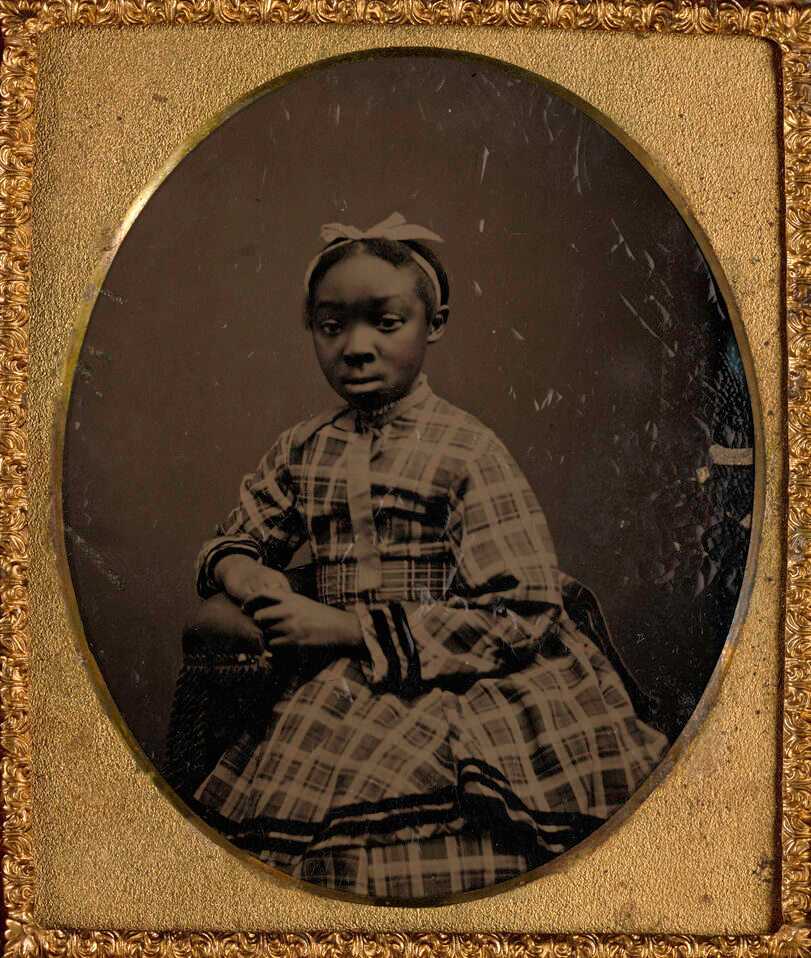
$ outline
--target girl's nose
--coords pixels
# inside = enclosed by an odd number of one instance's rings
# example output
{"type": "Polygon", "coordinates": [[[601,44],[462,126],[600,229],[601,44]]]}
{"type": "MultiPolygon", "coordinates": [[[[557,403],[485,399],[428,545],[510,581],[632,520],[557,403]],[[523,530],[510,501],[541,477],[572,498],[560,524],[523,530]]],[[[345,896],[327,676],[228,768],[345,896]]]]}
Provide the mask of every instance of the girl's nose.
{"type": "Polygon", "coordinates": [[[362,362],[374,358],[374,330],[364,323],[355,323],[350,327],[344,348],[344,358],[347,362],[354,363],[362,362]]]}

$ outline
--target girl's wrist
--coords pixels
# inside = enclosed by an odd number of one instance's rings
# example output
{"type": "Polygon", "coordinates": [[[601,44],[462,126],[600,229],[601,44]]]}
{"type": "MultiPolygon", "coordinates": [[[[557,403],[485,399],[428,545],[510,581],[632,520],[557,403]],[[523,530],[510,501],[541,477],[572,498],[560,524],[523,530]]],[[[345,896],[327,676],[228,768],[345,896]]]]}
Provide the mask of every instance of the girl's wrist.
{"type": "Polygon", "coordinates": [[[357,654],[364,648],[363,635],[359,619],[353,612],[335,609],[336,615],[335,619],[337,635],[340,645],[357,654]]]}
{"type": "Polygon", "coordinates": [[[212,571],[212,580],[222,589],[226,589],[225,577],[229,569],[249,563],[255,564],[255,560],[243,553],[230,553],[225,555],[217,562],[212,571]]]}
{"type": "Polygon", "coordinates": [[[360,622],[357,616],[352,612],[342,610],[342,617],[344,625],[344,638],[349,642],[360,646],[363,642],[363,637],[360,622]]]}

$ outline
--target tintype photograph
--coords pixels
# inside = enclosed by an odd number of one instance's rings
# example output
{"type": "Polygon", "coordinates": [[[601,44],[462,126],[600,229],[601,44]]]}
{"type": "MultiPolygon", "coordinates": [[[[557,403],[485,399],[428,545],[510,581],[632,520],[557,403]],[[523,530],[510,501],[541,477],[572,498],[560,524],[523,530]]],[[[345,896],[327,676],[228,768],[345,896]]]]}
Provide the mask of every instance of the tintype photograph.
{"type": "Polygon", "coordinates": [[[368,901],[433,904],[500,890],[587,851],[651,792],[710,710],[747,603],[760,518],[759,412],[749,353],[730,295],[698,223],[623,132],[564,90],[497,60],[399,48],[323,62],[260,91],[219,119],[151,192],[116,253],[78,339],[58,462],[63,522],[58,531],[86,644],[130,739],[166,782],[167,793],[211,835],[316,891],[368,901]]]}

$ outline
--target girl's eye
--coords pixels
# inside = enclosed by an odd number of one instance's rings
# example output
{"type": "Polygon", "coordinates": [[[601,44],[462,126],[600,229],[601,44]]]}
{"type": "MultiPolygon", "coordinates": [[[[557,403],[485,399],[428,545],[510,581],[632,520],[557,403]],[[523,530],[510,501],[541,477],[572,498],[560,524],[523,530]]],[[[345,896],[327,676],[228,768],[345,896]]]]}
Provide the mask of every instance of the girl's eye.
{"type": "Polygon", "coordinates": [[[401,327],[405,319],[399,315],[388,313],[381,316],[378,321],[378,326],[385,331],[393,331],[401,327]]]}
{"type": "Polygon", "coordinates": [[[342,324],[335,320],[323,319],[318,322],[318,328],[321,333],[328,336],[336,336],[342,331],[342,324]]]}

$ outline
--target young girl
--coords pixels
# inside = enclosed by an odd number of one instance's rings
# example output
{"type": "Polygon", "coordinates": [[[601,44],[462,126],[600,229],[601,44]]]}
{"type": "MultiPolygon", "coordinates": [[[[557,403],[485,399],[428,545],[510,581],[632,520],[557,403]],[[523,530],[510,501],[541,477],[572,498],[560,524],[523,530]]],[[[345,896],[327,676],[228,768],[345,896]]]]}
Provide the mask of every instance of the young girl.
{"type": "Polygon", "coordinates": [[[441,238],[394,215],[366,232],[332,223],[321,231],[327,244],[306,270],[306,318],[320,368],[344,405],[284,432],[253,474],[243,480],[239,506],[200,554],[198,588],[203,598],[223,592],[251,616],[278,668],[292,661],[288,686],[272,704],[263,734],[247,734],[225,753],[197,791],[196,799],[233,841],[295,877],[377,899],[421,900],[486,887],[526,872],[579,842],[625,802],[662,757],[668,741],[638,719],[619,677],[593,643],[579,632],[562,608],[559,572],[544,516],[522,472],[491,429],[433,393],[421,371],[427,348],[442,338],[448,317],[448,280],[438,258],[423,241],[441,238]],[[282,571],[303,543],[310,544],[316,569],[317,601],[291,591],[282,571]]]}

